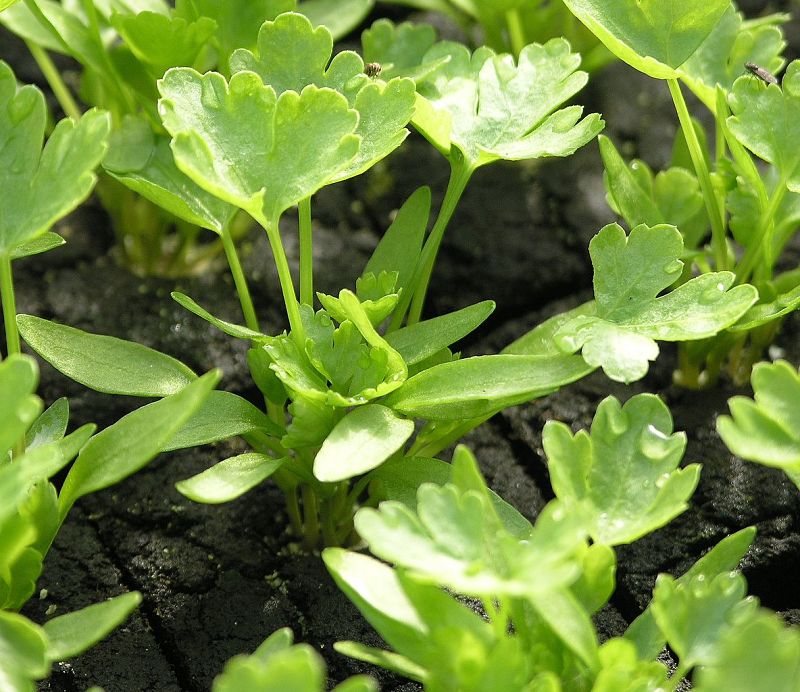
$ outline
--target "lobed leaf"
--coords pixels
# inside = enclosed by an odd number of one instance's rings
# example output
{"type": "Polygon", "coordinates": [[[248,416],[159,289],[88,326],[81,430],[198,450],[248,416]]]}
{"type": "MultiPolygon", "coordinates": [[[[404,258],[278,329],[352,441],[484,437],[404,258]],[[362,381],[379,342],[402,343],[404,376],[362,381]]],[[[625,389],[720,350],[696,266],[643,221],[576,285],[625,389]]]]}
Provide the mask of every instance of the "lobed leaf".
{"type": "Polygon", "coordinates": [[[233,75],[228,83],[222,75],[213,72],[202,75],[190,68],[176,68],[168,71],[158,83],[160,92],[159,111],[165,127],[173,137],[172,148],[178,167],[199,185],[221,199],[245,210],[265,226],[270,226],[283,212],[330,182],[335,173],[352,161],[359,149],[359,138],[355,133],[358,114],[349,108],[345,98],[332,90],[308,86],[300,94],[287,90],[279,96],[254,73],[245,71],[233,75]]]}
{"type": "Polygon", "coordinates": [[[611,546],[631,542],[661,527],[688,508],[688,501],[699,479],[699,465],[693,465],[681,470],[677,468],[685,450],[686,438],[684,434],[673,434],[671,416],[665,404],[655,395],[639,394],[622,405],[610,396],[599,405],[589,434],[582,431],[573,436],[566,424],[550,421],[544,427],[543,442],[555,495],[568,507],[581,507],[585,513],[588,531],[595,542],[611,546]]]}
{"type": "Polygon", "coordinates": [[[800,60],[789,64],[781,85],[766,84],[750,76],[742,77],[735,82],[729,99],[732,115],[727,121],[728,127],[739,142],[762,159],[777,166],[781,182],[793,192],[800,192],[800,60]]]}
{"type": "Polygon", "coordinates": [[[95,110],[88,111],[77,123],[68,118],[58,123],[42,149],[45,126],[45,103],[43,94],[33,86],[17,87],[16,78],[6,63],[0,62],[0,169],[0,184],[4,189],[16,191],[14,195],[8,195],[0,212],[0,254],[10,255],[18,246],[30,243],[49,230],[56,221],[78,206],[90,193],[96,180],[93,170],[104,156],[110,124],[109,114],[95,110]]]}
{"type": "Polygon", "coordinates": [[[332,58],[333,38],[327,26],[313,27],[311,21],[302,14],[284,13],[271,22],[265,22],[259,32],[258,46],[255,54],[246,50],[237,50],[231,57],[231,72],[251,71],[256,73],[279,95],[290,90],[301,93],[308,85],[331,88],[346,97],[350,107],[358,112],[358,123],[355,132],[361,139],[357,154],[351,161],[343,161],[338,169],[331,169],[331,182],[338,182],[360,174],[397,148],[409,133],[405,126],[411,118],[414,109],[415,93],[414,82],[408,79],[393,79],[387,83],[372,80],[364,74],[364,64],[360,56],[351,51],[341,51],[332,58]]]}
{"type": "Polygon", "coordinates": [[[800,488],[800,418],[798,406],[800,399],[800,374],[786,361],[778,361],[772,364],[760,363],[753,368],[752,381],[754,399],[739,396],[728,400],[731,416],[720,416],[717,420],[717,430],[726,445],[738,456],[770,466],[784,469],[800,488]]]}
{"type": "Polygon", "coordinates": [[[387,80],[397,76],[413,78],[418,85],[447,61],[446,57],[436,60],[425,62],[425,55],[436,41],[436,31],[431,25],[406,22],[397,25],[385,18],[380,18],[362,33],[362,50],[364,62],[381,64],[381,76],[387,80]]]}
{"type": "Polygon", "coordinates": [[[673,79],[678,76],[677,68],[684,64],[709,35],[730,5],[730,0],[563,0],[567,7],[610,51],[639,71],[658,79],[673,79]]]}
{"type": "Polygon", "coordinates": [[[25,436],[29,428],[41,413],[42,403],[34,394],[38,381],[38,368],[31,357],[15,354],[0,362],[0,469],[6,460],[10,449],[25,436]]]}
{"type": "Polygon", "coordinates": [[[28,345],[55,368],[72,379],[92,389],[105,393],[149,397],[164,397],[175,393],[196,379],[196,375],[184,364],[171,357],[137,343],[103,335],[96,335],[30,315],[18,315],[17,322],[20,333],[28,345]]]}
{"type": "Polygon", "coordinates": [[[456,148],[470,170],[500,159],[516,160],[569,155],[595,137],[604,125],[596,113],[581,120],[582,109],[579,105],[557,110],[586,84],[587,74],[577,70],[581,57],[570,52],[569,44],[563,39],[553,39],[544,45],[532,44],[523,48],[516,63],[511,55],[494,55],[488,48],[479,48],[473,55],[461,44],[442,42],[432,47],[425,56],[425,61],[447,60],[431,79],[418,86],[420,95],[412,124],[446,156],[452,159],[456,148]]]}
{"type": "Polygon", "coordinates": [[[681,276],[683,264],[679,259],[683,251],[683,242],[679,232],[672,226],[637,226],[628,237],[619,225],[613,223],[603,228],[590,242],[590,253],[594,269],[595,313],[586,312],[563,324],[555,334],[556,343],[565,353],[581,350],[586,363],[602,368],[611,379],[628,382],[644,377],[648,369],[648,362],[659,355],[656,340],[687,341],[709,337],[734,324],[757,300],[759,292],[751,285],[733,286],[735,276],[729,272],[707,273],[690,280],[660,297],[660,292],[672,285],[681,276]]]}

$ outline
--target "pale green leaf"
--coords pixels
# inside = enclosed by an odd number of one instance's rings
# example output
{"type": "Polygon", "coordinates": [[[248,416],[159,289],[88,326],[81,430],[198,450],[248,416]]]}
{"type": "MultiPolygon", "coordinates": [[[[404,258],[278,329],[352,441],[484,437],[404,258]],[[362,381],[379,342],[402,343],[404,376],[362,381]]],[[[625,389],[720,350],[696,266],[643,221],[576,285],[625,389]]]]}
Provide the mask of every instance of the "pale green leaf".
{"type": "MultiPolygon", "coordinates": [[[[67,398],[63,397],[58,399],[37,418],[26,433],[26,450],[61,441],[65,435],[69,419],[69,406],[67,398]]],[[[2,376],[0,376],[0,384],[2,384],[2,376]]]]}
{"type": "Polygon", "coordinates": [[[271,226],[285,210],[311,195],[326,184],[357,155],[360,139],[355,133],[358,117],[343,96],[331,90],[308,86],[300,94],[287,90],[278,97],[271,87],[265,86],[258,75],[248,71],[236,73],[228,83],[222,75],[213,72],[202,75],[188,68],[176,68],[168,71],[159,83],[162,98],[158,105],[165,127],[173,137],[172,147],[178,167],[199,185],[216,196],[247,211],[265,226],[271,226]]]}
{"type": "Polygon", "coordinates": [[[10,254],[17,246],[29,243],[50,229],[53,224],[81,203],[91,191],[96,180],[93,170],[104,156],[110,124],[108,113],[92,110],[83,115],[77,124],[69,118],[59,121],[42,150],[45,126],[45,104],[43,94],[36,88],[29,85],[18,89],[14,74],[5,63],[0,62],[0,186],[15,193],[7,196],[0,210],[0,254],[10,254]]]}
{"type": "Polygon", "coordinates": [[[599,404],[589,435],[584,430],[573,436],[565,424],[549,420],[544,429],[543,442],[555,494],[567,507],[580,506],[588,523],[587,529],[595,542],[611,546],[629,543],[661,527],[688,508],[688,501],[699,479],[699,465],[678,469],[686,444],[685,434],[673,434],[671,415],[664,403],[655,395],[640,394],[627,401],[624,406],[611,396],[599,404]]]}
{"type": "Polygon", "coordinates": [[[173,358],[137,343],[108,336],[93,334],[30,315],[18,315],[17,321],[20,332],[26,343],[55,368],[74,380],[88,387],[104,393],[151,397],[162,397],[175,393],[197,378],[189,368],[173,358]]]}
{"type": "Polygon", "coordinates": [[[728,127],[739,142],[759,157],[777,167],[781,180],[792,192],[800,192],[800,61],[795,60],[789,65],[780,86],[765,83],[751,76],[742,77],[735,82],[729,99],[732,115],[727,121],[728,127]]]}
{"type": "Polygon", "coordinates": [[[32,241],[16,246],[12,251],[10,255],[12,260],[18,259],[43,253],[67,243],[62,237],[55,233],[51,232],[45,232],[32,241]]]}
{"type": "Polygon", "coordinates": [[[418,85],[448,60],[446,56],[440,59],[426,62],[424,57],[436,40],[436,31],[431,25],[406,22],[396,25],[387,19],[381,18],[374,22],[371,27],[362,33],[362,46],[364,62],[381,64],[381,77],[387,80],[397,76],[413,78],[418,85]]]}
{"type": "Polygon", "coordinates": [[[368,472],[381,464],[401,448],[414,432],[414,421],[401,418],[390,409],[378,404],[369,404],[354,409],[338,422],[325,440],[315,458],[313,469],[315,477],[322,482],[338,482],[368,472]]]}
{"type": "Polygon", "coordinates": [[[800,374],[787,362],[780,361],[770,364],[761,362],[754,367],[752,377],[754,400],[741,396],[728,400],[731,416],[720,416],[717,420],[717,431],[733,453],[745,459],[784,469],[796,484],[800,467],[800,374]]]}
{"type": "MultiPolygon", "coordinates": [[[[47,639],[41,628],[26,618],[16,613],[0,611],[0,681],[4,680],[2,675],[16,674],[29,679],[40,679],[46,677],[50,670],[50,663],[46,655],[47,639]]],[[[16,689],[34,689],[31,687],[11,688],[11,692],[16,692],[16,689]]]]}
{"type": "Polygon", "coordinates": [[[0,362],[0,469],[10,449],[25,436],[28,429],[40,414],[43,404],[34,394],[38,381],[38,371],[35,361],[27,356],[15,354],[0,362]]]}
{"type": "Polygon", "coordinates": [[[565,39],[553,39],[544,45],[530,44],[523,49],[516,63],[511,55],[494,55],[488,48],[479,48],[473,55],[461,44],[442,42],[431,48],[425,56],[426,62],[449,58],[430,79],[419,85],[420,98],[412,123],[431,143],[452,160],[457,156],[451,149],[457,149],[468,168],[473,169],[500,159],[514,160],[569,155],[596,136],[604,125],[597,114],[581,119],[582,108],[577,106],[557,110],[586,84],[587,74],[578,70],[580,56],[571,52],[565,39]]]}
{"type": "Polygon", "coordinates": [[[49,620],[43,627],[48,642],[47,657],[54,662],[67,660],[82,653],[104,638],[125,621],[141,602],[142,598],[138,592],[131,592],[49,620]]]}
{"type": "Polygon", "coordinates": [[[688,281],[669,293],[659,295],[681,276],[683,265],[679,258],[683,252],[683,240],[676,228],[665,225],[635,227],[628,237],[619,225],[613,223],[603,228],[590,242],[590,253],[594,269],[595,313],[585,312],[560,327],[555,336],[558,345],[565,353],[583,349],[583,356],[590,365],[602,367],[611,379],[628,382],[641,378],[647,372],[648,362],[658,355],[656,340],[687,341],[710,337],[736,322],[758,298],[758,291],[751,285],[733,286],[735,276],[728,271],[704,274],[688,281]]]}
{"type": "Polygon", "coordinates": [[[636,69],[657,79],[672,79],[677,77],[676,69],[686,62],[712,31],[730,4],[730,0],[563,0],[566,5],[609,50],[636,69]]]}
{"type": "Polygon", "coordinates": [[[308,17],[314,25],[323,25],[329,30],[336,41],[342,39],[361,24],[373,8],[376,0],[302,0],[298,10],[308,17]]]}
{"type": "Polygon", "coordinates": [[[263,482],[290,460],[286,457],[274,458],[263,454],[253,453],[246,453],[229,458],[190,478],[176,483],[176,487],[181,494],[196,502],[207,504],[218,504],[234,500],[263,482]]]}
{"type": "Polygon", "coordinates": [[[172,292],[171,297],[179,304],[190,312],[201,318],[211,324],[224,333],[235,338],[256,341],[263,340],[265,336],[264,334],[240,325],[229,322],[216,317],[201,306],[188,296],[179,292],[172,292]]]}

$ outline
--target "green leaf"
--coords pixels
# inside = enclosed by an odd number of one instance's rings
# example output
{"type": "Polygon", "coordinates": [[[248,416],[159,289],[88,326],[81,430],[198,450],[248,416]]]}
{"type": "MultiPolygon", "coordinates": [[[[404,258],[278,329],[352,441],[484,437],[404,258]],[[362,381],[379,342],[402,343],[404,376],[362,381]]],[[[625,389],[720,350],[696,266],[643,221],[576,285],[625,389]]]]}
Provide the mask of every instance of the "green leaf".
{"type": "Polygon", "coordinates": [[[673,434],[672,420],[668,408],[656,395],[640,394],[630,399],[622,407],[617,399],[609,396],[599,405],[589,434],[582,431],[573,436],[565,424],[549,420],[544,429],[543,442],[555,494],[567,507],[582,506],[588,522],[587,529],[595,542],[611,546],[629,543],[661,527],[688,508],[688,502],[698,482],[700,467],[696,464],[683,469],[677,468],[685,450],[686,438],[684,434],[673,434]]]}
{"type": "Polygon", "coordinates": [[[4,521],[16,513],[19,506],[29,494],[31,486],[50,477],[66,465],[69,461],[56,445],[48,445],[28,451],[21,459],[25,463],[15,463],[5,464],[0,467],[0,522],[4,521]]]}
{"type": "MultiPolygon", "coordinates": [[[[50,667],[46,654],[47,640],[41,628],[19,614],[4,611],[0,611],[0,681],[6,671],[30,678],[39,679],[46,677],[49,673],[50,667]]],[[[34,689],[31,685],[20,689],[34,689]]]]}
{"type": "Polygon", "coordinates": [[[378,404],[369,404],[354,409],[338,422],[325,440],[315,458],[313,468],[315,477],[322,482],[335,482],[345,480],[372,470],[381,464],[401,448],[414,432],[414,422],[400,417],[390,409],[378,404]]]}
{"type": "Polygon", "coordinates": [[[19,0],[0,0],[0,12],[1,12],[17,2],[19,0]]]}
{"type": "Polygon", "coordinates": [[[421,252],[430,213],[431,194],[429,187],[420,187],[405,201],[398,211],[396,217],[379,242],[362,273],[362,276],[371,273],[377,277],[383,272],[397,272],[398,276],[395,286],[397,292],[405,289],[412,277],[421,252]]]}
{"type": "Polygon", "coordinates": [[[800,451],[800,375],[795,368],[785,361],[778,361],[772,364],[760,363],[753,368],[752,381],[754,399],[738,396],[728,400],[731,416],[720,416],[717,420],[717,430],[726,445],[738,456],[770,466],[784,469],[800,488],[800,451]]]}
{"type": "Polygon", "coordinates": [[[100,603],[94,604],[77,611],[51,619],[43,627],[48,642],[47,657],[54,662],[66,660],[82,653],[104,638],[125,621],[141,602],[142,598],[138,592],[130,592],[100,603]]]}
{"type": "Polygon", "coordinates": [[[446,156],[453,159],[453,148],[458,149],[468,168],[473,169],[500,159],[515,160],[569,155],[595,137],[604,126],[597,113],[580,120],[583,107],[573,106],[557,110],[586,84],[587,74],[577,70],[581,57],[572,53],[565,39],[553,39],[543,46],[534,43],[523,48],[516,64],[511,55],[494,55],[488,48],[479,48],[473,55],[461,44],[443,42],[435,45],[425,56],[426,62],[449,58],[432,79],[419,85],[420,98],[412,121],[415,127],[446,156]]]}
{"type": "Polygon", "coordinates": [[[636,648],[622,638],[611,638],[600,649],[600,657],[601,669],[598,674],[591,692],[635,692],[654,691],[660,689],[668,689],[667,674],[667,668],[659,661],[643,661],[637,655],[636,648]]]}
{"type": "MultiPolygon", "coordinates": [[[[375,483],[374,495],[377,499],[398,501],[413,511],[417,508],[417,489],[424,483],[432,483],[443,486],[452,481],[453,465],[438,459],[415,457],[405,457],[390,460],[371,472],[370,477],[375,483]]],[[[526,539],[530,534],[532,527],[529,521],[514,507],[488,488],[488,494],[494,510],[508,532],[520,539],[526,539]]]]}
{"type": "Polygon", "coordinates": [[[272,20],[281,13],[294,10],[296,6],[296,0],[226,0],[222,3],[217,0],[176,0],[176,15],[191,21],[196,21],[203,16],[212,19],[216,22],[217,28],[215,39],[222,68],[226,72],[229,57],[235,49],[244,48],[252,49],[255,45],[259,28],[264,21],[272,20]]]}
{"type": "Polygon", "coordinates": [[[253,72],[238,72],[228,83],[222,75],[213,72],[202,75],[189,68],[176,68],[168,71],[158,83],[162,98],[159,107],[164,126],[173,137],[172,148],[178,167],[199,185],[216,196],[247,211],[263,225],[270,226],[285,210],[310,196],[326,184],[355,157],[359,149],[359,138],[355,133],[359,115],[349,108],[346,99],[334,91],[308,86],[300,93],[286,91],[279,96],[253,72]]]}
{"type": "Polygon", "coordinates": [[[385,335],[387,342],[400,353],[407,365],[412,365],[429,358],[444,348],[458,341],[472,332],[494,312],[495,304],[492,300],[482,302],[442,316],[426,320],[385,335]]]}
{"type": "Polygon", "coordinates": [[[590,253],[594,269],[595,315],[583,314],[561,326],[555,336],[558,345],[565,353],[580,350],[587,363],[602,368],[611,379],[628,383],[643,377],[648,369],[648,362],[659,355],[656,340],[687,341],[706,338],[735,323],[758,298],[758,291],[751,285],[733,286],[735,276],[729,272],[708,273],[692,279],[665,295],[658,295],[680,277],[684,265],[679,259],[683,251],[683,241],[679,232],[672,226],[636,226],[628,237],[618,224],[609,224],[590,241],[590,253]]]}
{"type": "Polygon", "coordinates": [[[210,371],[175,394],[137,409],[94,436],[83,448],[63,484],[60,496],[60,513],[63,518],[76,500],[85,495],[108,487],[122,480],[143,467],[158,454],[181,427],[198,409],[220,378],[220,371],[210,371]]]}
{"type": "Polygon", "coordinates": [[[676,69],[686,62],[712,31],[729,6],[731,0],[563,0],[566,6],[610,51],[639,71],[658,79],[672,79],[677,77],[676,69]]]}
{"type": "Polygon", "coordinates": [[[45,125],[45,104],[43,94],[33,86],[18,88],[14,74],[5,63],[0,62],[0,169],[0,185],[7,190],[14,190],[14,195],[7,195],[0,218],[0,254],[10,254],[17,246],[29,243],[47,231],[59,219],[75,208],[88,196],[96,181],[93,171],[105,152],[110,123],[109,114],[95,110],[88,111],[77,123],[68,118],[58,123],[42,150],[45,125]]]}
{"type": "Polygon", "coordinates": [[[729,99],[732,115],[727,121],[727,125],[737,140],[760,158],[776,166],[784,184],[793,192],[800,192],[800,61],[796,60],[789,64],[780,86],[765,83],[751,76],[742,77],[735,82],[729,99]]]}
{"type": "Polygon", "coordinates": [[[693,688],[698,692],[715,692],[720,689],[729,692],[747,692],[758,689],[769,690],[773,692],[792,692],[800,687],[800,636],[795,628],[787,627],[779,616],[762,609],[737,620],[721,634],[717,650],[717,657],[714,662],[699,669],[693,677],[693,688]]]}
{"type": "MultiPolygon", "coordinates": [[[[341,51],[332,59],[333,39],[329,30],[324,26],[313,27],[308,18],[300,14],[287,13],[281,15],[273,22],[265,22],[259,33],[258,48],[256,55],[246,50],[236,51],[231,58],[232,73],[248,70],[257,73],[279,96],[286,91],[302,92],[309,85],[331,88],[344,96],[352,109],[358,112],[358,124],[354,133],[362,138],[357,153],[353,160],[342,160],[338,168],[330,170],[330,182],[342,181],[364,172],[399,146],[409,133],[405,127],[414,112],[415,94],[414,81],[407,79],[394,79],[387,83],[372,80],[365,75],[363,61],[355,52],[341,51]]],[[[336,13],[342,12],[341,2],[337,2],[336,13]]]]}
{"type": "Polygon", "coordinates": [[[394,77],[410,77],[418,84],[422,82],[447,61],[446,57],[436,60],[425,62],[425,56],[436,41],[436,31],[431,25],[406,22],[396,25],[388,19],[382,18],[374,22],[371,27],[362,33],[362,51],[365,63],[376,63],[381,65],[381,77],[388,80],[394,77]]]}
{"type": "Polygon", "coordinates": [[[179,16],[167,16],[158,12],[145,11],[137,14],[115,13],[111,15],[111,23],[128,47],[138,60],[147,65],[154,77],[161,77],[166,70],[172,67],[192,66],[201,50],[217,29],[217,23],[211,18],[201,17],[191,23],[179,16]]]}
{"type": "Polygon", "coordinates": [[[10,254],[12,260],[18,259],[43,253],[67,243],[62,237],[55,233],[51,232],[45,232],[34,240],[15,247],[10,254]]]}
{"type": "Polygon", "coordinates": [[[384,400],[384,404],[410,417],[434,420],[447,420],[488,416],[507,407],[520,404],[556,391],[560,387],[583,377],[593,369],[577,357],[548,356],[488,355],[474,357],[435,366],[408,379],[403,386],[384,400]]]}
{"type": "Polygon", "coordinates": [[[758,303],[752,307],[741,317],[739,321],[729,328],[729,332],[748,332],[760,326],[770,323],[796,311],[800,306],[800,284],[790,291],[779,295],[773,300],[766,303],[758,303]]]}
{"type": "Polygon", "coordinates": [[[224,333],[235,338],[250,340],[263,340],[265,335],[263,333],[252,330],[246,327],[219,319],[210,313],[188,296],[182,293],[176,291],[171,293],[171,297],[179,304],[190,312],[203,319],[224,333]]]}
{"type": "Polygon", "coordinates": [[[689,668],[715,662],[720,638],[727,625],[732,612],[741,602],[746,594],[746,582],[741,574],[736,572],[718,575],[710,580],[701,575],[680,583],[667,575],[659,575],[654,591],[653,614],[659,627],[665,635],[670,646],[677,654],[682,665],[689,668]]]}
{"type": "Polygon", "coordinates": [[[346,641],[339,641],[333,644],[336,652],[357,660],[366,662],[401,675],[412,680],[421,681],[425,678],[426,674],[425,670],[406,657],[393,652],[366,646],[358,642],[346,641]]]}
{"type": "Polygon", "coordinates": [[[256,453],[247,453],[229,458],[190,478],[176,483],[176,487],[181,494],[196,502],[207,504],[217,504],[231,501],[239,497],[264,481],[289,461],[288,457],[278,458],[256,453]]]}
{"type": "Polygon", "coordinates": [[[780,20],[780,15],[769,21],[752,25],[745,23],[742,14],[731,4],[711,32],[695,52],[679,69],[681,79],[712,112],[716,112],[716,87],[721,86],[726,93],[730,91],[736,79],[744,74],[744,63],[752,62],[773,73],[777,73],[785,63],[781,55],[786,43],[776,20],[780,20]]]}
{"type": "Polygon", "coordinates": [[[28,345],[55,368],[77,382],[97,391],[110,394],[150,397],[161,397],[176,393],[196,379],[196,375],[185,365],[171,357],[142,345],[113,337],[88,333],[65,325],[61,325],[30,315],[18,315],[17,322],[20,332],[28,345]]]}
{"type": "Polygon", "coordinates": [[[274,437],[280,437],[286,432],[270,419],[266,414],[244,398],[226,391],[211,391],[197,410],[168,441],[161,451],[169,451],[199,446],[255,432],[262,432],[274,437]]]}
{"type": "MultiPolygon", "coordinates": [[[[703,556],[683,575],[677,579],[678,583],[685,584],[695,577],[703,576],[707,580],[711,580],[717,576],[729,573],[736,568],[755,538],[755,527],[748,527],[726,537],[703,556]]],[[[662,650],[666,641],[653,616],[652,602],[645,610],[629,627],[624,636],[636,646],[640,659],[654,659],[662,650]]]]}
{"type": "Polygon", "coordinates": [[[707,231],[708,222],[702,196],[697,178],[684,168],[672,167],[655,175],[643,161],[635,160],[627,165],[610,139],[601,135],[599,139],[600,149],[605,168],[605,181],[610,207],[624,218],[630,229],[642,224],[653,226],[666,223],[676,226],[683,236],[685,246],[695,248],[707,231]]]}
{"type": "Polygon", "coordinates": [[[264,661],[260,661],[254,657],[237,656],[227,662],[222,673],[214,679],[211,692],[239,692],[243,690],[251,690],[255,692],[323,692],[325,682],[325,666],[320,656],[309,645],[300,644],[272,654],[264,661]]]}
{"type": "Polygon", "coordinates": [[[299,10],[310,19],[315,26],[324,25],[331,33],[334,40],[338,41],[346,36],[363,22],[375,5],[375,0],[304,0],[300,5],[299,10]]]}
{"type": "Polygon", "coordinates": [[[63,397],[58,399],[39,416],[27,431],[26,438],[26,448],[30,449],[57,442],[63,439],[68,425],[69,415],[69,406],[67,398],[63,397]]]}
{"type": "Polygon", "coordinates": [[[0,362],[0,469],[6,460],[9,450],[24,437],[28,429],[38,417],[42,408],[42,403],[34,394],[38,381],[38,370],[35,362],[31,357],[14,354],[0,362]]]}
{"type": "Polygon", "coordinates": [[[219,199],[199,186],[179,169],[175,163],[168,137],[154,134],[149,124],[143,119],[129,115],[124,118],[121,126],[114,131],[109,142],[109,151],[103,162],[104,169],[127,187],[179,218],[220,234],[235,210],[234,206],[219,199]]]}

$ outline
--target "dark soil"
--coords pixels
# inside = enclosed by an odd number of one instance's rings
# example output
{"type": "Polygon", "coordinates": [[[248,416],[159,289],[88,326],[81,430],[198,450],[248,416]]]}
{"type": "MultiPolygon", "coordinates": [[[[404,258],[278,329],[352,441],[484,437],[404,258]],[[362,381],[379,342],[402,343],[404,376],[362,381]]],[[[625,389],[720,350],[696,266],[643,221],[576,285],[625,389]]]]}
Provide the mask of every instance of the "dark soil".
{"type": "MultiPolygon", "coordinates": [[[[98,684],[108,692],[205,691],[231,655],[251,652],[276,628],[288,626],[325,656],[333,682],[365,670],[378,677],[384,690],[413,690],[418,686],[335,654],[331,645],[341,638],[381,645],[376,635],[334,585],[317,555],[298,554],[287,532],[281,494],[268,484],[227,505],[205,506],[191,503],[175,491],[173,484],[244,448],[233,443],[161,456],[144,471],[113,488],[82,500],[69,518],[50,553],[40,582],[43,598],[31,600],[23,612],[37,622],[128,590],[141,590],[145,601],[128,623],[82,657],[58,666],[40,689],[73,692],[98,684]]],[[[598,402],[611,393],[624,400],[641,391],[660,392],[690,440],[684,463],[703,462],[703,473],[690,510],[659,532],[619,550],[618,590],[597,621],[602,637],[620,634],[647,603],[658,572],[680,573],[716,542],[735,530],[754,523],[760,532],[743,566],[754,595],[797,622],[796,576],[800,565],[800,493],[781,473],[733,458],[714,433],[714,422],[733,390],[723,384],[713,392],[693,393],[671,386],[674,353],[667,347],[645,381],[626,387],[595,374],[551,397],[509,410],[467,437],[492,487],[532,520],[552,496],[541,446],[541,429],[546,420],[563,420],[575,429],[588,426],[598,402]]],[[[469,187],[444,244],[430,293],[429,312],[436,314],[491,297],[499,306],[479,338],[463,344],[466,354],[495,352],[548,316],[586,300],[591,286],[591,267],[586,249],[589,238],[614,217],[605,205],[600,158],[595,143],[569,158],[533,164],[498,164],[479,171],[469,187]]],[[[242,321],[229,276],[211,275],[176,282],[137,278],[118,268],[109,254],[112,241],[106,216],[90,204],[57,228],[70,242],[62,249],[17,263],[18,309],[96,332],[133,339],[178,357],[199,372],[220,366],[225,373],[222,387],[258,401],[244,362],[245,345],[225,336],[170,301],[169,291],[181,290],[224,319],[242,321]]],[[[317,289],[332,293],[351,286],[394,211],[419,184],[431,185],[436,206],[446,185],[447,168],[439,155],[414,135],[407,145],[363,179],[324,191],[315,203],[317,289]]],[[[609,134],[625,152],[659,166],[667,161],[676,124],[666,87],[617,65],[596,76],[578,100],[605,115],[609,134]]],[[[105,427],[143,402],[88,392],[42,363],[40,394],[46,403],[69,395],[74,426],[91,420],[105,427]]],[[[256,232],[244,245],[246,268],[265,332],[285,330],[277,278],[265,236],[256,232]]],[[[800,363],[797,319],[788,323],[778,342],[792,363],[800,363]]],[[[296,223],[289,218],[282,229],[290,256],[296,254],[296,223]]]]}

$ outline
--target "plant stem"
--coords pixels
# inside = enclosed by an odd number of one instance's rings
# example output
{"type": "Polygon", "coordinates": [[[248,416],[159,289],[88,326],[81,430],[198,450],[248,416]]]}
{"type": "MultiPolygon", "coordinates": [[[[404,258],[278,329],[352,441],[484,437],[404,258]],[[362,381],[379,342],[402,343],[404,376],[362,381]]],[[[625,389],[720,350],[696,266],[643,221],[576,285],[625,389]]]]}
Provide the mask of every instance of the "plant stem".
{"type": "Polygon", "coordinates": [[[275,261],[292,335],[299,348],[303,349],[305,345],[305,334],[300,314],[298,302],[291,273],[279,231],[279,217],[271,220],[262,217],[257,219],[266,230],[275,261]]]}
{"type": "Polygon", "coordinates": [[[512,51],[518,57],[526,43],[522,22],[518,9],[511,9],[506,12],[506,20],[512,51]]]}
{"type": "Polygon", "coordinates": [[[26,46],[40,69],[64,113],[75,121],[79,120],[82,114],[81,110],[62,78],[58,70],[45,50],[30,41],[25,41],[26,46]]]}
{"type": "MultiPolygon", "coordinates": [[[[424,304],[428,287],[439,248],[448,224],[474,171],[475,170],[461,158],[455,161],[451,161],[451,173],[445,195],[434,226],[424,245],[417,270],[408,287],[408,292],[406,300],[401,302],[402,307],[395,312],[395,319],[399,316],[401,322],[406,308],[410,302],[410,310],[407,322],[410,325],[419,321],[424,304]]],[[[401,326],[393,322],[390,331],[401,326]]]]}
{"type": "Polygon", "coordinates": [[[703,195],[712,230],[712,245],[717,270],[727,269],[727,255],[726,232],[721,212],[718,204],[710,174],[704,155],[679,84],[678,79],[668,79],[667,83],[674,103],[679,120],[703,195]]]}
{"type": "Polygon", "coordinates": [[[247,327],[255,331],[261,331],[249,289],[230,230],[231,223],[235,217],[235,213],[226,222],[221,231],[221,237],[225,253],[234,282],[247,327]]]}
{"type": "Polygon", "coordinates": [[[7,355],[17,354],[21,353],[20,341],[16,323],[16,309],[11,260],[9,254],[4,254],[0,259],[0,296],[2,303],[7,349],[7,355]]]}
{"type": "Polygon", "coordinates": [[[769,203],[760,221],[756,234],[748,245],[743,257],[736,269],[736,275],[737,283],[744,283],[749,277],[763,251],[768,263],[771,263],[772,247],[764,247],[772,242],[771,233],[774,217],[784,198],[787,191],[785,180],[781,177],[775,190],[769,199],[769,203]],[[764,239],[769,240],[767,244],[764,239]]]}
{"type": "Polygon", "coordinates": [[[318,547],[320,530],[318,512],[318,507],[317,498],[313,490],[310,486],[303,484],[301,487],[304,520],[303,527],[303,540],[306,547],[310,550],[318,547]]]}
{"type": "Polygon", "coordinates": [[[300,202],[298,206],[299,222],[299,246],[300,268],[300,303],[313,306],[314,293],[313,288],[313,240],[311,206],[311,198],[309,197],[300,202]]]}

